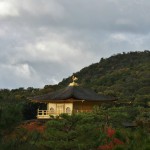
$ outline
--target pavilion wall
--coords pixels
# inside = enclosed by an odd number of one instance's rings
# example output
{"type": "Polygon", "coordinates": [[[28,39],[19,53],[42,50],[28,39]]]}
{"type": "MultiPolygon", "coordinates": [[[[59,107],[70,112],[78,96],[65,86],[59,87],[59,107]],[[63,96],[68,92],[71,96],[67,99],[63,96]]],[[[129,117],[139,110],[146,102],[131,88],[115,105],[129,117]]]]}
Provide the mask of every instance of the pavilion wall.
{"type": "Polygon", "coordinates": [[[77,102],[74,102],[73,105],[73,110],[75,113],[78,112],[88,112],[92,111],[94,106],[100,106],[101,104],[101,102],[97,102],[85,101],[81,101],[77,102]]]}

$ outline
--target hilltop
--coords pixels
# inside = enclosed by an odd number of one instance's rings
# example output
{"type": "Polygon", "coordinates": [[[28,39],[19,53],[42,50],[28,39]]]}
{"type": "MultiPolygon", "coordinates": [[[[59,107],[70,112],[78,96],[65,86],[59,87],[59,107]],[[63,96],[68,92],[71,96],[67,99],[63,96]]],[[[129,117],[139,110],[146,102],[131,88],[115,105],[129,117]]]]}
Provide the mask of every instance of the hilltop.
{"type": "MultiPolygon", "coordinates": [[[[75,76],[78,77],[79,81],[78,81],[80,85],[91,88],[97,92],[101,94],[110,95],[118,97],[119,100],[128,100],[132,101],[135,100],[137,101],[142,99],[144,101],[148,101],[149,98],[150,100],[150,93],[149,95],[150,87],[150,51],[145,51],[143,52],[133,52],[118,54],[112,56],[108,58],[101,58],[100,62],[96,63],[84,68],[78,72],[74,73],[75,76]]],[[[63,79],[64,80],[57,85],[59,86],[67,86],[71,80],[71,75],[69,78],[63,79]]]]}

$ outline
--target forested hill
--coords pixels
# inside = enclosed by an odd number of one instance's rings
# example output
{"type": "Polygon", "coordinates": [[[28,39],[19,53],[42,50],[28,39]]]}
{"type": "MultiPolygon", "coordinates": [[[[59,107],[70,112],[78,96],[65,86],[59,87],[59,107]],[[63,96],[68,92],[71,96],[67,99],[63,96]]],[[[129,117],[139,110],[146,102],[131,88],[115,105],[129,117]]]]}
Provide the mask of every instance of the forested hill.
{"type": "MultiPolygon", "coordinates": [[[[138,101],[141,103],[147,104],[147,103],[150,99],[150,51],[145,51],[143,52],[133,52],[114,55],[109,58],[103,59],[105,58],[101,58],[100,62],[89,66],[84,68],[80,71],[73,74],[79,79],[78,82],[82,86],[94,89],[97,92],[101,94],[116,96],[119,100],[120,101],[134,101],[134,102],[138,101]]],[[[21,88],[9,90],[10,89],[1,89],[0,92],[0,106],[5,106],[7,101],[9,103],[15,102],[17,103],[22,101],[23,100],[27,101],[27,97],[44,94],[53,91],[57,90],[61,88],[65,87],[72,81],[70,76],[69,78],[65,79],[57,85],[47,85],[42,89],[36,89],[32,87],[28,87],[27,89],[21,88]]]]}
{"type": "MultiPolygon", "coordinates": [[[[100,62],[96,63],[84,68],[80,71],[73,74],[79,79],[78,81],[82,86],[89,87],[100,93],[107,95],[112,95],[118,97],[119,100],[133,100],[137,101],[141,100],[147,102],[150,98],[150,51],[145,51],[143,52],[132,52],[114,55],[109,58],[103,59],[105,58],[101,58],[100,62]]],[[[66,79],[63,79],[63,81],[59,83],[59,86],[64,86],[68,85],[71,80],[71,77],[70,77],[66,79]]]]}

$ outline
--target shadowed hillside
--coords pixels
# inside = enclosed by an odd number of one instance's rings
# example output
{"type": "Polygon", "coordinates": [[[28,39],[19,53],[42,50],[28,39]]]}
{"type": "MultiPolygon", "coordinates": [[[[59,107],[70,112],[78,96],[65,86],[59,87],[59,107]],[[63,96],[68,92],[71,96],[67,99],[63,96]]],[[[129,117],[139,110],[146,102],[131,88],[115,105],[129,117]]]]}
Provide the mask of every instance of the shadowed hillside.
{"type": "MultiPolygon", "coordinates": [[[[89,87],[95,90],[96,92],[105,94],[106,95],[110,95],[118,97],[119,100],[131,100],[140,101],[141,99],[146,102],[150,99],[149,90],[150,92],[150,86],[149,88],[150,82],[150,51],[146,51],[142,52],[133,52],[114,55],[109,58],[103,59],[105,58],[101,58],[100,62],[96,63],[84,68],[80,71],[73,74],[79,78],[79,83],[83,86],[89,87]]],[[[59,86],[64,86],[68,85],[71,80],[71,77],[70,77],[66,79],[63,79],[63,81],[59,83],[59,86]]]]}

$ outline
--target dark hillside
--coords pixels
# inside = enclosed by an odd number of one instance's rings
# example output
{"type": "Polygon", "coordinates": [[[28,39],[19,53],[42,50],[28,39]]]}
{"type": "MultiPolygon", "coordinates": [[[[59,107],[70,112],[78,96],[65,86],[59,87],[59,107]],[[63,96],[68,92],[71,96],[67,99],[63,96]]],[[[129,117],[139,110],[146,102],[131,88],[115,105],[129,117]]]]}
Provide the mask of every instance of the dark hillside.
{"type": "MultiPolygon", "coordinates": [[[[150,51],[145,51],[143,52],[132,52],[114,55],[109,58],[104,59],[104,58],[101,59],[99,63],[93,64],[89,66],[84,68],[80,71],[74,74],[76,76],[79,78],[79,83],[83,86],[89,87],[95,90],[99,93],[102,93],[106,95],[111,95],[116,96],[121,100],[134,100],[138,101],[141,100],[147,103],[148,99],[150,99],[150,93],[149,95],[150,87],[150,51]]],[[[68,85],[71,80],[71,77],[70,77],[66,79],[59,83],[59,86],[64,86],[68,85]]]]}

